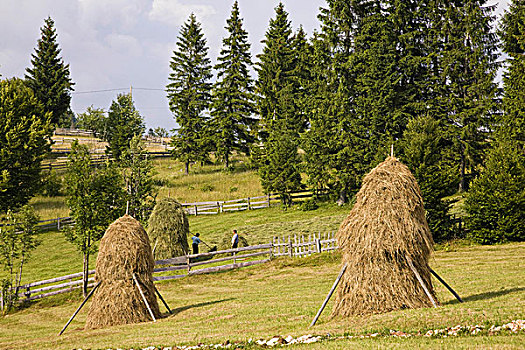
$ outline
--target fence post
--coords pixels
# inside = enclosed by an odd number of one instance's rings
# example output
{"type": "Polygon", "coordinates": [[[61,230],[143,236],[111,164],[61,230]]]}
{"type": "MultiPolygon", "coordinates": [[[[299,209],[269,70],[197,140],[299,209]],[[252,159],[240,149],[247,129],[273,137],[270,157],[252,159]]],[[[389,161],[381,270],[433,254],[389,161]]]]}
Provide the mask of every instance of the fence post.
{"type": "Polygon", "coordinates": [[[279,256],[281,255],[281,251],[280,238],[281,237],[277,236],[277,251],[279,256]]]}
{"type": "Polygon", "coordinates": [[[197,205],[194,205],[194,211],[196,213],[194,213],[196,217],[198,214],[198,212],[197,205]]]}
{"type": "Polygon", "coordinates": [[[293,257],[292,244],[290,234],[288,237],[288,241],[289,257],[293,258],[291,257],[293,257]]]}
{"type": "Polygon", "coordinates": [[[248,196],[247,201],[248,210],[251,210],[250,197],[249,198],[248,196]]]}
{"type": "Polygon", "coordinates": [[[0,292],[0,307],[3,312],[4,309],[4,304],[3,289],[1,289],[0,292]]]}
{"type": "Polygon", "coordinates": [[[221,212],[220,203],[218,202],[216,202],[217,206],[217,213],[219,214],[221,212]]]}
{"type": "Polygon", "coordinates": [[[271,247],[270,245],[269,256],[270,254],[269,259],[272,260],[273,256],[273,250],[274,244],[273,246],[274,240],[274,238],[272,238],[272,242],[270,242],[271,247]]]}
{"type": "Polygon", "coordinates": [[[320,239],[315,239],[316,248],[316,252],[319,253],[321,253],[322,249],[321,248],[321,243],[320,239]]]}
{"type": "Polygon", "coordinates": [[[188,255],[186,255],[187,271],[187,275],[189,275],[191,267],[190,263],[190,259],[188,255]]]}
{"type": "Polygon", "coordinates": [[[269,209],[270,205],[270,198],[271,194],[269,193],[267,197],[267,206],[269,209]]]}
{"type": "Polygon", "coordinates": [[[59,232],[61,228],[60,225],[60,217],[57,217],[57,229],[59,232]]]}

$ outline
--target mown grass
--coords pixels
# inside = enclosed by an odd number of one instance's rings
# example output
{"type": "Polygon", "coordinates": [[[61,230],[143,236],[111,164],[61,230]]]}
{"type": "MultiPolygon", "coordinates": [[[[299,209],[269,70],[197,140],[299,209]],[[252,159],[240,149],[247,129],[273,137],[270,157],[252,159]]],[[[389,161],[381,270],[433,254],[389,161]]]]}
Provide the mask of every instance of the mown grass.
{"type": "MultiPolygon", "coordinates": [[[[87,310],[80,313],[63,336],[57,337],[58,332],[82,300],[79,295],[35,304],[0,319],[0,348],[133,348],[153,346],[190,345],[200,343],[222,343],[227,340],[240,341],[263,338],[268,339],[275,335],[332,334],[365,334],[375,332],[385,333],[392,329],[413,333],[455,325],[498,324],[525,317],[525,282],[524,277],[525,243],[494,246],[481,246],[462,248],[452,251],[437,251],[430,264],[464,299],[466,303],[459,304],[448,291],[434,280],[441,307],[398,311],[377,315],[347,318],[330,318],[331,302],[313,330],[308,326],[331,286],[340,266],[340,255],[336,253],[295,259],[281,258],[266,264],[229,272],[189,277],[156,285],[175,313],[155,322],[151,322],[86,331],[82,330],[87,310]]],[[[461,348],[484,347],[519,348],[525,341],[525,334],[515,335],[461,337],[452,339],[431,339],[419,337],[405,340],[386,338],[341,340],[289,348],[334,349],[361,347],[366,348],[461,348]]]]}

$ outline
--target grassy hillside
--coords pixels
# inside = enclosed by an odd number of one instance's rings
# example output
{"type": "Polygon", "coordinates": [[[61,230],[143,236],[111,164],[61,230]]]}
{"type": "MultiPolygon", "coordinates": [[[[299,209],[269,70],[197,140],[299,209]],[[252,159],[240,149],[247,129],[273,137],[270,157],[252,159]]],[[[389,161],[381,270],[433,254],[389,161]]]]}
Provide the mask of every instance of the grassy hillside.
{"type": "MultiPolygon", "coordinates": [[[[159,321],[87,331],[83,330],[87,309],[80,313],[62,337],[56,337],[59,331],[79,304],[82,298],[77,295],[43,301],[0,319],[0,348],[135,348],[153,346],[194,345],[198,343],[220,343],[262,338],[268,339],[275,335],[296,336],[307,334],[356,335],[374,333],[388,334],[390,329],[414,333],[457,325],[499,325],[515,319],[525,318],[525,282],[523,272],[525,257],[525,243],[486,247],[480,246],[436,252],[430,264],[466,301],[462,304],[458,303],[448,291],[434,280],[441,307],[399,311],[364,317],[330,319],[331,301],[313,330],[308,326],[333,282],[339,270],[340,258],[338,254],[325,254],[304,258],[281,258],[267,264],[229,272],[189,277],[156,285],[175,312],[159,321]]],[[[516,335],[464,336],[433,339],[422,337],[399,339],[381,336],[373,339],[348,339],[291,347],[312,349],[375,348],[518,348],[525,343],[525,332],[516,335]]]]}

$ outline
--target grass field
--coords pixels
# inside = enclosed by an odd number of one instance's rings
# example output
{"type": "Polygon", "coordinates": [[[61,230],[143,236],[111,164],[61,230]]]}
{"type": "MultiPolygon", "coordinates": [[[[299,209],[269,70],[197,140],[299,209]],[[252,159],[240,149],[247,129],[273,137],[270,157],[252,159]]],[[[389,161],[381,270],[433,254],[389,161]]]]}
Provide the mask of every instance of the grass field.
{"type": "MultiPolygon", "coordinates": [[[[474,246],[437,251],[431,261],[431,265],[464,299],[465,303],[460,304],[440,285],[433,281],[442,307],[399,311],[365,317],[341,318],[330,319],[331,302],[314,329],[307,328],[339,271],[340,255],[336,253],[295,259],[281,258],[267,264],[228,272],[190,277],[156,285],[175,313],[154,323],[150,322],[116,327],[100,330],[82,331],[87,311],[83,309],[62,337],[57,337],[58,332],[82,300],[78,294],[44,300],[0,319],[0,348],[134,348],[152,346],[194,345],[198,343],[220,343],[262,338],[268,339],[276,335],[330,334],[334,335],[351,334],[387,333],[391,329],[414,333],[457,325],[483,325],[502,324],[512,320],[525,318],[525,281],[524,277],[525,243],[494,246],[474,246]]],[[[349,339],[325,342],[318,344],[290,346],[291,348],[319,349],[372,348],[521,348],[525,343],[525,332],[515,335],[506,334],[491,336],[461,336],[454,338],[437,339],[418,337],[403,340],[384,337],[369,339],[349,339]]]]}

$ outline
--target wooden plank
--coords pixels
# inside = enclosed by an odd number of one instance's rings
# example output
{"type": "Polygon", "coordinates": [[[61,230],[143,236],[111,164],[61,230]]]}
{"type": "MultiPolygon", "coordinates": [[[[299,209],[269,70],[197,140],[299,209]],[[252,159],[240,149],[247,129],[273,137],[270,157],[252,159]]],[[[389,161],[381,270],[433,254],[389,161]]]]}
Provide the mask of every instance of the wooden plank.
{"type": "Polygon", "coordinates": [[[185,264],[186,262],[186,257],[184,256],[178,256],[180,257],[176,257],[167,259],[162,259],[155,261],[155,265],[162,265],[181,264],[185,264]]]}
{"type": "Polygon", "coordinates": [[[265,244],[252,246],[235,248],[236,249],[230,249],[204,253],[194,254],[193,254],[186,256],[190,258],[195,258],[220,254],[247,251],[257,250],[264,249],[268,249],[271,247],[271,243],[267,244],[265,244]]]}
{"type": "MultiPolygon", "coordinates": [[[[69,279],[74,278],[82,277],[83,274],[84,273],[81,272],[73,274],[59,277],[46,280],[45,280],[34,282],[21,286],[19,287],[26,289],[28,286],[29,288],[33,287],[46,284],[54,283],[69,279]]],[[[88,275],[94,274],[96,270],[90,270],[89,272],[88,270],[88,275]]]]}
{"type": "Polygon", "coordinates": [[[241,255],[229,256],[227,257],[210,260],[199,262],[192,263],[190,264],[192,268],[196,266],[198,266],[210,264],[235,259],[239,259],[253,257],[264,255],[266,255],[269,253],[266,251],[262,251],[264,252],[259,252],[241,255]]]}
{"type": "MultiPolygon", "coordinates": [[[[71,288],[67,288],[61,290],[43,294],[36,295],[29,298],[24,298],[23,300],[19,300],[22,302],[23,301],[30,301],[40,299],[42,298],[60,294],[64,293],[71,292],[71,288]]],[[[80,286],[73,287],[72,289],[77,289],[82,288],[81,284],[80,286]]],[[[88,287],[89,288],[94,286],[96,284],[89,284],[88,287]]]]}
{"type": "Polygon", "coordinates": [[[215,267],[211,267],[197,270],[192,270],[189,274],[189,275],[193,275],[209,273],[216,272],[233,269],[235,268],[239,268],[265,263],[271,261],[270,259],[265,259],[263,260],[259,260],[255,261],[245,262],[233,264],[224,265],[215,267]]]}
{"type": "MultiPolygon", "coordinates": [[[[49,290],[53,290],[78,285],[83,283],[83,280],[79,280],[77,281],[69,282],[61,284],[44,287],[37,289],[30,289],[30,294],[34,294],[49,290]]],[[[28,293],[26,292],[21,292],[20,291],[19,296],[23,296],[28,293]]],[[[94,281],[94,277],[90,277],[89,279],[88,277],[88,282],[94,281]]]]}
{"type": "Polygon", "coordinates": [[[184,265],[180,265],[164,267],[160,268],[155,268],[153,272],[156,273],[171,271],[181,270],[185,270],[187,269],[187,265],[185,263],[184,265]]]}
{"type": "Polygon", "coordinates": [[[153,281],[158,281],[169,280],[181,278],[188,276],[186,275],[175,275],[173,276],[155,276],[153,277],[153,281]]]}

